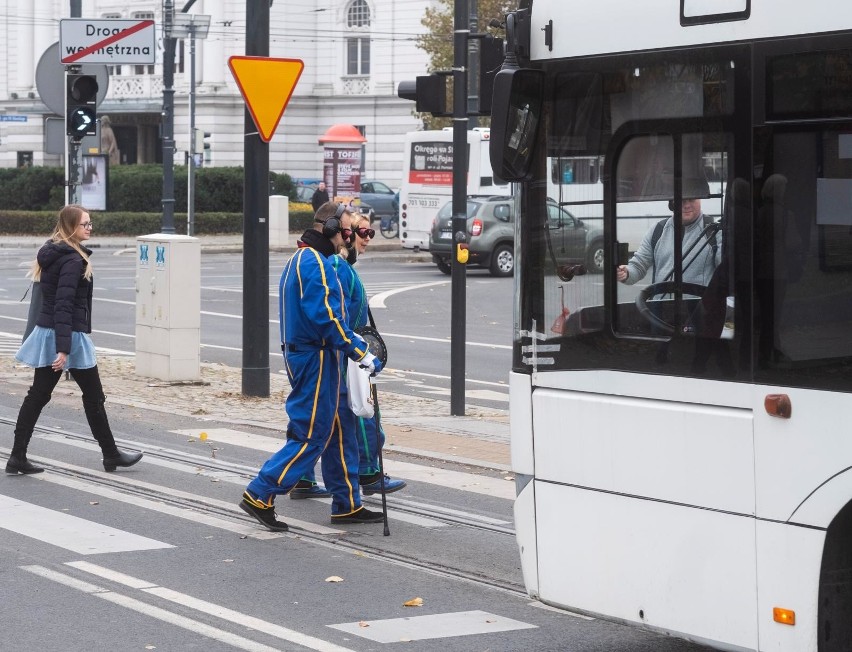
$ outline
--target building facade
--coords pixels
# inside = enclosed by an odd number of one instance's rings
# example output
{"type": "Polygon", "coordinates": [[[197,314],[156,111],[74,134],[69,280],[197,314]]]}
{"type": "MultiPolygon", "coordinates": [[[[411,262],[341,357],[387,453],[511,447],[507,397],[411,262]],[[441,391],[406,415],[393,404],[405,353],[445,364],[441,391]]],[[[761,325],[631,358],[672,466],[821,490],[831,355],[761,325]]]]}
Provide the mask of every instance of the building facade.
{"type": "MultiPolygon", "coordinates": [[[[396,96],[397,83],[426,73],[429,58],[416,45],[416,37],[425,31],[420,21],[433,0],[273,0],[270,10],[270,56],[302,59],[306,66],[270,145],[270,169],[299,178],[319,178],[322,173],[322,149],[317,140],[334,124],[353,124],[365,135],[363,175],[398,186],[402,168],[403,134],[423,127],[410,102],[396,96]]],[[[50,120],[63,120],[45,105],[39,92],[40,68],[63,68],[51,46],[59,40],[59,21],[70,16],[70,0],[0,0],[4,28],[0,67],[6,74],[0,78],[0,167],[31,165],[63,165],[63,158],[47,138],[50,120]]],[[[245,54],[246,0],[196,0],[189,13],[211,16],[207,38],[195,40],[195,127],[209,133],[203,164],[210,166],[243,165],[245,105],[227,66],[229,56],[245,54]]],[[[162,27],[162,0],[129,3],[115,0],[82,0],[82,17],[94,19],[153,19],[156,24],[156,63],[149,65],[108,65],[109,89],[97,112],[110,117],[123,164],[162,162],[161,132],[163,96],[162,27]]],[[[191,45],[188,39],[178,40],[175,67],[175,118],[176,164],[183,164],[189,147],[189,116],[191,45]]],[[[85,152],[97,146],[97,138],[84,141],[85,152]]],[[[187,3],[175,0],[177,12],[187,3]]]]}

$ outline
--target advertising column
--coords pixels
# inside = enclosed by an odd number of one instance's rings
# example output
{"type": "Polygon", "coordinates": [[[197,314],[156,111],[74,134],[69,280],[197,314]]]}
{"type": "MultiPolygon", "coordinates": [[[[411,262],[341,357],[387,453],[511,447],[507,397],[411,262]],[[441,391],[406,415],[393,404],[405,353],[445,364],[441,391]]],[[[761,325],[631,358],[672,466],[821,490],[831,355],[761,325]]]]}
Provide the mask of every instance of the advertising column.
{"type": "Polygon", "coordinates": [[[324,151],[323,159],[324,163],[323,178],[332,200],[347,203],[358,200],[360,196],[362,160],[363,146],[367,141],[358,129],[352,125],[338,124],[328,129],[325,134],[318,139],[319,144],[323,145],[324,151]]]}

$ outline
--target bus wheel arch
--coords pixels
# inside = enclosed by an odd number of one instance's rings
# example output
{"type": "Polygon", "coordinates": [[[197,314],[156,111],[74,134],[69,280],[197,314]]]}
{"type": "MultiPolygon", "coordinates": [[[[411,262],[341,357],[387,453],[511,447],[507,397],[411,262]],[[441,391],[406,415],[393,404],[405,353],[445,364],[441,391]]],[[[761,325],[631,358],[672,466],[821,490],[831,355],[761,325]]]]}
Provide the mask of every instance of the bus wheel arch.
{"type": "Polygon", "coordinates": [[[831,522],[826,533],[820,570],[818,608],[818,652],[838,652],[849,649],[848,645],[852,637],[852,500],[842,508],[831,522]]]}

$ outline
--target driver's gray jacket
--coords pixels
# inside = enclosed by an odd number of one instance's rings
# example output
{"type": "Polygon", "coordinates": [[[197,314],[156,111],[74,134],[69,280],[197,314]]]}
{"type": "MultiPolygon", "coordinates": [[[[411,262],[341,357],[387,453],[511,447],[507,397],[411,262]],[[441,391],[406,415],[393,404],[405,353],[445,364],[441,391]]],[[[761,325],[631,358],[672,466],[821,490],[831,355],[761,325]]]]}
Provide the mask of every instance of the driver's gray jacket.
{"type": "MultiPolygon", "coordinates": [[[[691,223],[685,226],[682,244],[683,257],[683,282],[708,286],[715,270],[721,259],[721,233],[712,233],[709,238],[701,235],[705,228],[703,213],[691,223]],[[686,253],[699,238],[705,239],[703,243],[696,243],[688,255],[686,253]],[[711,246],[713,237],[718,246],[711,246]]],[[[674,253],[673,244],[675,236],[673,216],[666,220],[661,236],[653,247],[652,243],[654,228],[649,229],[639,247],[627,264],[628,277],[624,282],[632,285],[643,279],[651,268],[655,268],[653,275],[653,282],[673,281],[674,253]]]]}

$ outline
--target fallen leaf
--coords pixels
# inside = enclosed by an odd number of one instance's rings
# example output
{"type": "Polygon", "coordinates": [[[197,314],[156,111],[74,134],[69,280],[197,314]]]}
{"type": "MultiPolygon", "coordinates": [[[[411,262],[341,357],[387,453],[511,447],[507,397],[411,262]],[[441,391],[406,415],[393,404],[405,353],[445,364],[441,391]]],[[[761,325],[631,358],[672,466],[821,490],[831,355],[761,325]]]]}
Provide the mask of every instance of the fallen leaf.
{"type": "Polygon", "coordinates": [[[510,481],[514,481],[515,480],[514,476],[506,476],[505,475],[504,480],[510,481]]]}
{"type": "Polygon", "coordinates": [[[403,606],[408,607],[418,607],[423,605],[423,598],[417,597],[403,603],[403,606]]]}
{"type": "Polygon", "coordinates": [[[100,503],[97,501],[90,501],[89,504],[92,505],[97,505],[100,503]]]}
{"type": "Polygon", "coordinates": [[[342,577],[336,576],[331,576],[325,579],[326,582],[338,583],[344,581],[342,577]]]}
{"type": "Polygon", "coordinates": [[[366,621],[359,621],[358,626],[364,628],[366,628],[370,626],[366,621]]]}
{"type": "Polygon", "coordinates": [[[199,439],[202,441],[206,441],[208,437],[208,434],[205,432],[201,432],[199,435],[199,439]]]}

